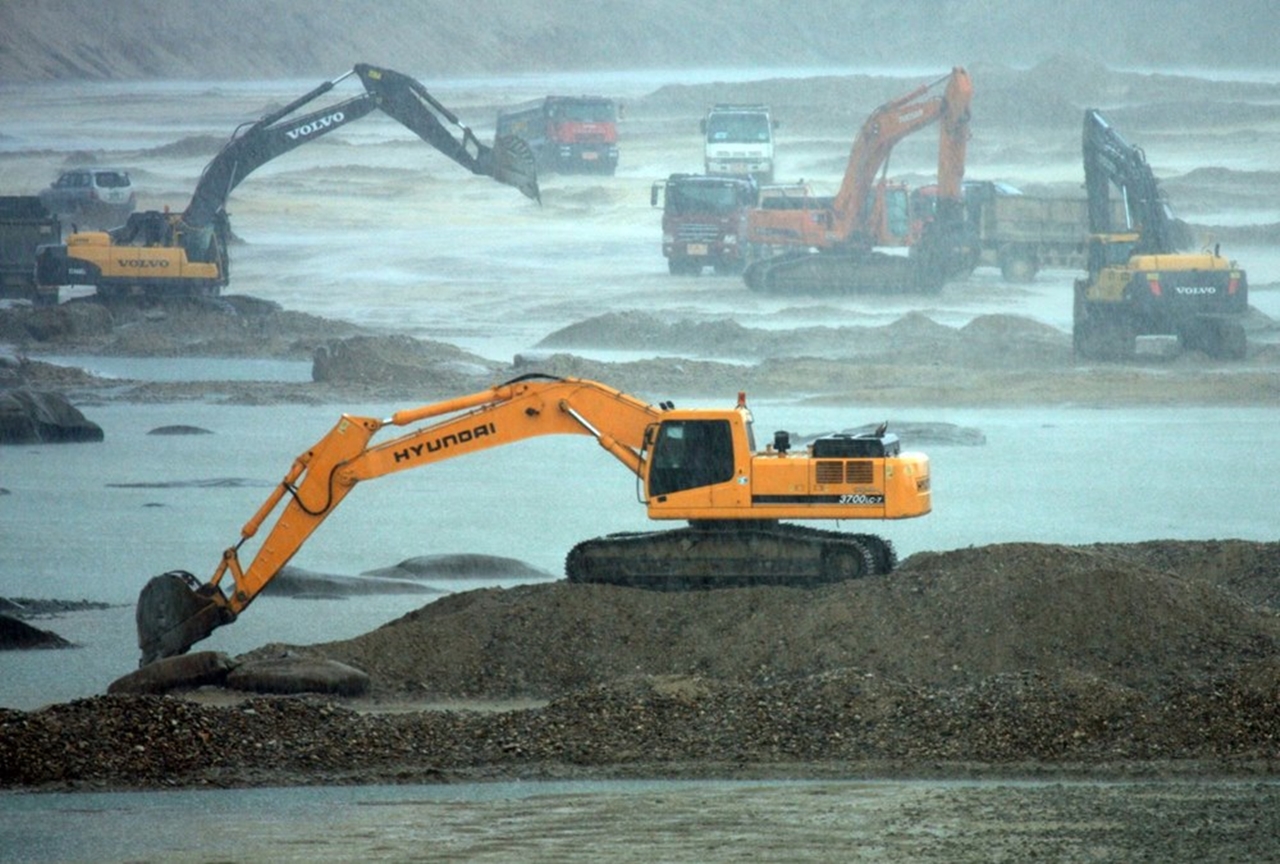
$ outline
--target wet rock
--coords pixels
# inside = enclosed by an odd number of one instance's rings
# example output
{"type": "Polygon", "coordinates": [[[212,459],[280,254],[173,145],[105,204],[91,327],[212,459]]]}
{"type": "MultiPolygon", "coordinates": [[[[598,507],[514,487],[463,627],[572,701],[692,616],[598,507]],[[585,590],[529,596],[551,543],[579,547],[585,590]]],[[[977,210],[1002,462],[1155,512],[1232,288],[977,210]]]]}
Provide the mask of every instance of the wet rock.
{"type": "Polygon", "coordinates": [[[318,598],[341,598],[358,595],[403,594],[439,594],[438,590],[408,578],[403,574],[388,573],[386,578],[374,575],[350,576],[320,573],[286,565],[264,590],[275,597],[318,598]]]}
{"type": "Polygon", "coordinates": [[[368,674],[356,668],[336,661],[292,655],[249,660],[240,664],[227,676],[226,686],[233,689],[258,693],[279,694],[314,693],[354,696],[362,695],[369,690],[371,682],[368,674]]]}
{"type": "Polygon", "coordinates": [[[507,557],[475,554],[450,554],[442,555],[418,556],[404,560],[393,566],[364,572],[363,576],[396,579],[428,579],[433,577],[455,579],[520,578],[556,578],[545,571],[535,568],[520,560],[507,557]]]}
{"type": "Polygon", "coordinates": [[[50,307],[17,307],[10,309],[0,322],[0,336],[21,343],[32,342],[53,344],[100,338],[110,333],[115,323],[112,313],[99,303],[72,302],[50,307]]]}
{"type": "Polygon", "coordinates": [[[487,383],[497,366],[489,361],[451,345],[404,336],[354,336],[349,338],[330,341],[316,349],[313,355],[312,377],[315,382],[375,384],[389,384],[430,381],[436,384],[446,382],[460,390],[475,389],[478,383],[487,383]]]}
{"type": "Polygon", "coordinates": [[[0,444],[61,443],[90,442],[103,441],[103,429],[89,420],[62,395],[58,393],[23,389],[0,392],[0,444]]]}
{"type": "Polygon", "coordinates": [[[183,435],[196,435],[213,434],[210,430],[195,426],[180,424],[157,427],[146,433],[149,435],[170,436],[183,435]]]}
{"type": "Polygon", "coordinates": [[[229,656],[222,652],[202,651],[158,660],[113,681],[108,687],[108,694],[161,694],[176,690],[222,684],[235,665],[229,656]]]}
{"type": "MultiPolygon", "coordinates": [[[[980,429],[942,422],[927,422],[897,421],[890,419],[887,426],[888,431],[898,435],[904,448],[924,446],[982,446],[986,444],[986,436],[980,429]]],[[[843,430],[842,434],[855,435],[869,433],[876,429],[878,424],[865,424],[859,427],[843,430]]]]}
{"type": "Polygon", "coordinates": [[[0,614],[0,650],[20,650],[74,647],[72,643],[53,632],[37,628],[7,614],[0,614]]]}

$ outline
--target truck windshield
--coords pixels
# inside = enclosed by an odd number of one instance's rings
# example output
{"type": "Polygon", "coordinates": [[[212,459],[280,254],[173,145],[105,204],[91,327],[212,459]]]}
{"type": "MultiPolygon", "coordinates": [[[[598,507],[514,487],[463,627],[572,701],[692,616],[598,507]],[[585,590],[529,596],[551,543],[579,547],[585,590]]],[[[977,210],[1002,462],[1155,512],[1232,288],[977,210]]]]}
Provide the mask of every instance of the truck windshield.
{"type": "Polygon", "coordinates": [[[727,114],[710,114],[707,123],[707,141],[715,143],[748,143],[769,141],[771,129],[768,117],[763,114],[727,114]]]}
{"type": "Polygon", "coordinates": [[[737,188],[728,184],[689,184],[687,185],[671,185],[667,191],[665,208],[668,213],[676,214],[697,213],[731,213],[741,205],[737,188]]]}

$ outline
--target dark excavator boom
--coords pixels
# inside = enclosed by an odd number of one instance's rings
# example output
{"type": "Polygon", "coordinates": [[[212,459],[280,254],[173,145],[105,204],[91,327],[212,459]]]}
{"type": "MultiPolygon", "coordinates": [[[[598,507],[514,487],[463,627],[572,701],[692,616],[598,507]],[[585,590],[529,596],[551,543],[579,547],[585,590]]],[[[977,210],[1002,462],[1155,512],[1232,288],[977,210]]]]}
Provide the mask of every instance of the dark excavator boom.
{"type": "Polygon", "coordinates": [[[231,192],[263,164],[377,111],[382,111],[467,170],[519,189],[527,197],[540,201],[534,153],[526,142],[506,135],[488,147],[417,81],[395,71],[362,63],[337,78],[327,81],[254,122],[241,124],[202,172],[190,201],[181,213],[153,210],[131,214],[125,224],[109,232],[77,232],[63,243],[43,245],[36,256],[36,283],[47,288],[77,284],[93,284],[100,296],[216,296],[229,282],[229,244],[231,233],[226,207],[231,192]],[[364,85],[364,94],[299,115],[294,114],[355,74],[364,85]]]}

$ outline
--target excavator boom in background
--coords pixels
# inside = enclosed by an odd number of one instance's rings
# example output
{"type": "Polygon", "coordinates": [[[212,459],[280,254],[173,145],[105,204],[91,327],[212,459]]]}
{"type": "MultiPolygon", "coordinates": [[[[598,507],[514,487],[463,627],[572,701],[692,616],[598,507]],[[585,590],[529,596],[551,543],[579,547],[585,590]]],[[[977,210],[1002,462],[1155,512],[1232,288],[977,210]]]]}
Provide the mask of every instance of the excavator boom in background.
{"type": "Polygon", "coordinates": [[[973,258],[967,247],[962,190],[969,130],[972,83],[965,69],[956,66],[948,75],[878,107],[864,123],[855,139],[839,192],[831,199],[797,199],[793,206],[757,208],[748,215],[748,248],[759,253],[743,274],[751,290],[779,293],[839,293],[865,291],[903,292],[936,290],[973,258]],[[911,235],[907,188],[884,179],[892,149],[905,137],[934,123],[940,123],[937,210],[919,238],[911,235]],[[874,251],[877,246],[910,246],[909,256],[891,255],[874,251]],[[942,95],[930,95],[945,82],[942,95]]]}
{"type": "Polygon", "coordinates": [[[359,63],[350,72],[322,84],[287,105],[238,130],[204,169],[188,206],[181,214],[153,211],[131,214],[126,224],[109,232],[72,233],[63,244],[42,247],[36,259],[36,281],[42,286],[93,284],[100,295],[216,296],[229,281],[228,241],[231,235],[225,206],[231,192],[251,173],[269,161],[380,109],[469,171],[514,186],[531,199],[540,199],[533,153],[525,142],[515,137],[500,137],[491,148],[481,143],[467,126],[430,94],[421,83],[396,71],[359,63]],[[363,94],[298,117],[293,114],[355,74],[366,88],[363,94]],[[456,139],[445,122],[462,131],[456,139]]]}
{"type": "Polygon", "coordinates": [[[610,535],[578,544],[565,559],[567,580],[672,590],[772,584],[806,586],[890,572],[897,562],[891,542],[872,534],[854,534],[784,523],[779,520],[898,519],[922,516],[931,510],[929,460],[924,454],[902,452],[897,436],[881,427],[872,433],[820,437],[794,453],[788,432],[776,432],[772,443],[757,452],[745,395],[724,409],[678,409],[669,403],[654,406],[598,382],[533,374],[466,396],[398,412],[385,420],[344,414],[330,432],[294,460],[291,469],[241,531],[239,542],[225,550],[209,582],[201,583],[187,571],[172,571],[152,578],[141,591],[136,612],[142,664],[180,653],[241,614],[359,482],[544,435],[571,434],[591,437],[638,478],[650,519],[688,521],[687,528],[610,535]],[[274,524],[246,566],[239,557],[242,547],[278,509],[274,524]],[[375,434],[389,426],[407,426],[432,421],[384,443],[370,443],[375,434]]]}
{"type": "Polygon", "coordinates": [[[1087,275],[1074,283],[1073,344],[1077,356],[1087,359],[1120,360],[1134,355],[1138,335],[1175,335],[1183,349],[1199,350],[1212,357],[1238,359],[1245,357],[1247,344],[1243,321],[1248,308],[1246,272],[1214,250],[1182,254],[1184,226],[1173,218],[1143,150],[1127,142],[1096,109],[1088,109],[1084,116],[1082,148],[1088,208],[1087,275]],[[1111,188],[1118,190],[1122,207],[1114,207],[1111,188]],[[1114,212],[1124,213],[1124,224],[1115,225],[1114,212]]]}

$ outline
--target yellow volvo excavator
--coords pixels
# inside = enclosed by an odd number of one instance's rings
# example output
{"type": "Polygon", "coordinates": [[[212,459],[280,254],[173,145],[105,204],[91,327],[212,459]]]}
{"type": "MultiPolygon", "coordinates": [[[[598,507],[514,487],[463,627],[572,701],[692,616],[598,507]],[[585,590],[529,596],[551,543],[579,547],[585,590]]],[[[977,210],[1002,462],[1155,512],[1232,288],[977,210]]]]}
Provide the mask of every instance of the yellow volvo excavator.
{"type": "Polygon", "coordinates": [[[474,394],[397,412],[387,419],[343,415],[329,433],[295,459],[289,472],[242,529],[239,541],[224,552],[210,580],[202,584],[187,571],[171,571],[152,578],[141,591],[136,612],[142,665],[180,653],[237,618],[359,482],[543,435],[588,435],[640,479],[641,498],[652,520],[687,520],[688,526],[666,531],[614,534],[577,544],[565,559],[567,580],[672,590],[772,584],[807,586],[889,572],[897,565],[892,543],[873,534],[849,533],[784,523],[780,520],[900,519],[922,516],[931,510],[929,460],[923,453],[902,452],[898,438],[882,426],[873,433],[826,436],[794,449],[787,432],[777,432],[767,446],[757,451],[744,393],[731,408],[677,410],[669,401],[654,406],[596,381],[531,374],[474,394]],[[239,557],[243,546],[278,508],[275,522],[247,565],[239,557]],[[374,435],[388,426],[402,427],[432,421],[383,443],[371,444],[374,435]]]}
{"type": "Polygon", "coordinates": [[[1223,359],[1243,359],[1248,352],[1244,322],[1248,309],[1248,274],[1235,261],[1220,255],[1217,247],[1194,252],[1182,251],[1176,222],[1144,151],[1121,136],[1096,108],[1085,111],[1082,143],[1090,236],[1086,244],[1088,273],[1074,283],[1073,342],[1076,355],[1088,360],[1124,360],[1134,356],[1137,336],[1176,336],[1181,347],[1223,359]],[[1117,195],[1123,217],[1118,225],[1113,189],[1117,195]]]}
{"type": "Polygon", "coordinates": [[[229,280],[228,241],[231,233],[225,206],[231,191],[252,172],[269,161],[380,109],[469,171],[516,187],[529,198],[539,199],[534,156],[527,143],[516,137],[499,137],[492,147],[480,143],[471,130],[432,96],[420,82],[395,71],[361,63],[343,75],[323,83],[287,105],[238,130],[204,169],[188,207],[180,214],[154,210],[131,215],[125,225],[108,232],[81,232],[70,235],[63,244],[43,245],[37,252],[36,282],[48,291],[64,285],[93,285],[100,296],[144,295],[155,297],[217,296],[229,280]],[[352,74],[360,77],[365,93],[301,116],[293,116],[300,108],[325,94],[352,74]],[[462,137],[456,139],[444,122],[460,128],[462,137]]]}

